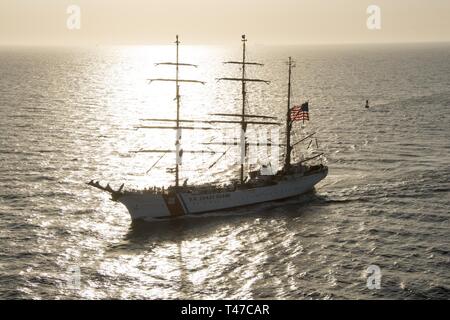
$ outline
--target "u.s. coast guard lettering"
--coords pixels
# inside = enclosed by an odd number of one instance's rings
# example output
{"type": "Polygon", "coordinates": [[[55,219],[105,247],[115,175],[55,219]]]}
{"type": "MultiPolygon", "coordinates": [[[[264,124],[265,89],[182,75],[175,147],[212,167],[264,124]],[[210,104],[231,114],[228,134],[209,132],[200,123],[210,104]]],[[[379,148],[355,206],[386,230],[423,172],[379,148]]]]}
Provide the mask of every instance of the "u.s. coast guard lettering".
{"type": "Polygon", "coordinates": [[[230,194],[224,193],[226,194],[212,194],[199,196],[189,197],[190,202],[191,201],[206,200],[218,199],[227,198],[231,197],[230,196],[230,194]]]}

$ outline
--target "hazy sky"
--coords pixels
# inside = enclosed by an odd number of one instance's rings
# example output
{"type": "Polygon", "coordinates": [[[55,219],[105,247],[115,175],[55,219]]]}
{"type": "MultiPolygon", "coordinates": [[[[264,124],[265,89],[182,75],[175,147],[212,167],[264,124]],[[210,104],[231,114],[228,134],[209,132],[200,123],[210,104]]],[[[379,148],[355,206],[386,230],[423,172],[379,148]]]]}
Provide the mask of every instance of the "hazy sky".
{"type": "Polygon", "coordinates": [[[165,43],[172,40],[175,33],[182,35],[185,43],[219,44],[237,40],[242,33],[246,33],[253,43],[268,44],[299,44],[303,43],[386,42],[450,41],[450,0],[237,0],[0,0],[0,44],[51,45],[110,44],[142,44],[165,43]],[[366,25],[368,15],[365,11],[370,4],[378,5],[381,9],[381,30],[369,30],[366,25]],[[79,5],[81,12],[81,28],[77,30],[69,30],[65,24],[69,15],[65,12],[70,4],[79,5]]]}

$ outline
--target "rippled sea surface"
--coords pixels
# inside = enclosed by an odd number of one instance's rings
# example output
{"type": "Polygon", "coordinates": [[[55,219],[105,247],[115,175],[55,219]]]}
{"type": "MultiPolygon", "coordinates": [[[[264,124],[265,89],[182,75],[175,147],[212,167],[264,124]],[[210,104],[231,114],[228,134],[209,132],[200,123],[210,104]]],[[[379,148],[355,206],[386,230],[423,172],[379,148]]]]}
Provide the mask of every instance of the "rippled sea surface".
{"type": "MultiPolygon", "coordinates": [[[[91,178],[109,183],[116,188],[124,181],[126,187],[168,186],[173,178],[164,170],[173,163],[171,156],[165,156],[153,170],[146,172],[160,156],[129,153],[140,148],[172,147],[174,133],[170,131],[135,130],[141,118],[174,116],[174,85],[146,83],[146,78],[171,76],[171,67],[154,67],[155,62],[172,60],[174,47],[56,48],[0,48],[0,297],[8,299],[161,298],[390,299],[450,298],[450,115],[450,45],[392,45],[388,46],[249,47],[249,59],[264,62],[264,67],[253,67],[249,74],[270,80],[270,85],[249,85],[249,112],[284,117],[286,101],[287,56],[291,55],[296,61],[293,78],[294,103],[309,100],[311,121],[296,129],[299,137],[317,131],[318,145],[313,147],[325,153],[330,172],[313,193],[285,201],[259,205],[234,211],[166,221],[132,224],[125,207],[109,200],[108,196],[85,185],[91,178]],[[368,290],[366,269],[371,265],[379,265],[382,276],[380,290],[368,290]],[[74,282],[73,270],[80,270],[79,283],[74,282]],[[371,109],[364,109],[365,99],[370,99],[371,109]]],[[[205,86],[187,85],[182,87],[182,117],[198,119],[207,118],[209,112],[238,112],[240,90],[238,84],[216,82],[216,77],[238,75],[238,66],[222,65],[222,61],[239,58],[239,42],[234,48],[182,46],[180,51],[183,62],[199,63],[199,68],[183,70],[182,76],[208,81],[205,86]]],[[[237,167],[227,158],[208,170],[215,158],[184,156],[183,177],[194,183],[209,181],[225,182],[237,175],[237,167]]],[[[183,133],[185,148],[194,148],[197,141],[212,139],[214,132],[183,133]]],[[[306,145],[301,145],[295,155],[311,152],[306,145]]]]}

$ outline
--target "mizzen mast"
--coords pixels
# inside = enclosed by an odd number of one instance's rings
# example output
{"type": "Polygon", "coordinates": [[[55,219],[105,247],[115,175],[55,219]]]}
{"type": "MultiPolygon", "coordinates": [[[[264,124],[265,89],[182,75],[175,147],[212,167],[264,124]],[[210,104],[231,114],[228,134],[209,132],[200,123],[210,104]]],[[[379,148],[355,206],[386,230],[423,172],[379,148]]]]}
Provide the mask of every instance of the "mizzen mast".
{"type": "Polygon", "coordinates": [[[292,69],[294,66],[293,62],[291,57],[289,57],[288,62],[288,91],[287,96],[288,94],[287,103],[286,126],[286,150],[285,159],[284,170],[289,170],[291,161],[292,146],[291,143],[291,131],[292,127],[291,110],[291,79],[292,69]]]}
{"type": "MultiPolygon", "coordinates": [[[[300,143],[310,138],[315,134],[314,132],[301,139],[295,143],[291,144],[291,134],[294,121],[305,120],[309,120],[308,111],[308,101],[300,106],[295,106],[291,107],[292,83],[291,79],[292,73],[292,69],[296,65],[290,56],[287,63],[288,67],[288,81],[287,100],[286,123],[286,143],[285,141],[286,150],[283,169],[284,172],[289,172],[291,165],[291,157],[293,148],[300,143]]],[[[314,159],[322,155],[322,154],[300,161],[299,163],[303,163],[314,159]]]]}

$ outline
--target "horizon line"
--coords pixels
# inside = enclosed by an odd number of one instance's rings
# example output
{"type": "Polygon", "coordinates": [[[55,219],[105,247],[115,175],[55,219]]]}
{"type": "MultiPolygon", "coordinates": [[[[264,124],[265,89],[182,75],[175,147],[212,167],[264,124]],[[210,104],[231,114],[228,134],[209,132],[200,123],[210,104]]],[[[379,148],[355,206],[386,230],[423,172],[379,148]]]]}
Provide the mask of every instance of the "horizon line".
{"type": "MultiPolygon", "coordinates": [[[[335,46],[344,45],[342,46],[351,45],[397,45],[420,44],[450,44],[450,40],[422,40],[412,41],[407,40],[403,41],[379,41],[373,42],[355,41],[333,42],[304,42],[287,44],[289,43],[260,43],[256,42],[249,45],[253,46],[281,47],[292,46],[335,46]]],[[[0,47],[126,47],[149,46],[164,46],[173,44],[169,41],[168,42],[136,43],[74,43],[70,44],[58,43],[46,43],[42,44],[28,43],[0,43],[0,47]]],[[[185,46],[206,46],[217,47],[226,46],[232,43],[228,41],[221,44],[215,43],[203,44],[196,42],[189,44],[184,43],[185,46]]]]}

